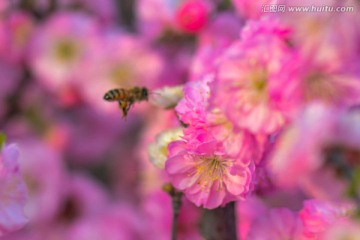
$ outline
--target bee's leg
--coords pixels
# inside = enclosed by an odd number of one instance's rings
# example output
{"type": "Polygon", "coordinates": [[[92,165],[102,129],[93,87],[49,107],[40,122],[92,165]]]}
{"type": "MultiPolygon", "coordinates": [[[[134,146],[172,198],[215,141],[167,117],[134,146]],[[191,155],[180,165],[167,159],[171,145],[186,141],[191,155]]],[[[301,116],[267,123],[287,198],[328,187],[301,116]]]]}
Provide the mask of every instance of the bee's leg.
{"type": "Polygon", "coordinates": [[[122,110],[123,114],[123,118],[126,118],[128,110],[129,110],[128,103],[129,102],[123,101],[118,101],[119,105],[119,108],[122,110]]]}

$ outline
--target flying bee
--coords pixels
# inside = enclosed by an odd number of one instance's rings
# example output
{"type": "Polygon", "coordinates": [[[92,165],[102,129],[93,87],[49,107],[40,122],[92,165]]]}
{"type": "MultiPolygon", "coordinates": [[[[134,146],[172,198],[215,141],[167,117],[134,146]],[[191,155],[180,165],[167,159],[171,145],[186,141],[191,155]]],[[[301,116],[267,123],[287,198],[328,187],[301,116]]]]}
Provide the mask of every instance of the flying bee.
{"type": "Polygon", "coordinates": [[[148,99],[148,92],[147,88],[143,87],[134,87],[130,89],[128,89],[120,88],[111,90],[106,93],[105,94],[103,98],[104,100],[112,102],[113,101],[117,101],[119,105],[119,108],[122,110],[123,114],[123,118],[125,118],[132,105],[136,102],[147,101],[148,99]]]}

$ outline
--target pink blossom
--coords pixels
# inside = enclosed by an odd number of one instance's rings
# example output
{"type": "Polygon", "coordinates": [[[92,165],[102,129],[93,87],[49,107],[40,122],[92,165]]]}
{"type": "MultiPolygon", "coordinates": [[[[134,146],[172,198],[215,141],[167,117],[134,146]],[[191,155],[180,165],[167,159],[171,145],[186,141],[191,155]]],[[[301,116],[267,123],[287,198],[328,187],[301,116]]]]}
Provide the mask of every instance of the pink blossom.
{"type": "Polygon", "coordinates": [[[139,18],[138,25],[141,33],[149,39],[155,39],[167,34],[167,32],[181,31],[190,32],[196,32],[206,25],[209,14],[213,6],[212,2],[208,0],[170,0],[166,1],[158,0],[140,0],[137,5],[137,14],[139,18]]]}
{"type": "Polygon", "coordinates": [[[197,81],[192,81],[188,83],[184,86],[184,96],[182,100],[178,103],[176,107],[176,111],[181,121],[186,124],[191,124],[192,126],[199,127],[206,125],[206,117],[208,112],[207,110],[209,103],[210,93],[210,89],[208,83],[213,80],[213,76],[207,76],[197,81]]]}
{"type": "Polygon", "coordinates": [[[72,81],[76,80],[81,71],[80,66],[83,61],[87,58],[89,49],[94,40],[95,42],[97,26],[94,20],[84,15],[78,13],[64,12],[60,12],[51,16],[37,31],[31,43],[29,57],[29,63],[34,73],[38,80],[53,91],[58,92],[63,89],[77,84],[72,81]]]}
{"type": "Polygon", "coordinates": [[[118,111],[118,104],[110,104],[104,101],[101,101],[101,97],[108,91],[115,88],[130,88],[136,86],[143,86],[151,89],[155,86],[158,79],[163,68],[163,62],[160,55],[150,49],[146,43],[136,36],[125,33],[113,31],[107,35],[92,49],[90,57],[81,65],[84,69],[81,76],[83,86],[80,91],[86,101],[100,110],[109,112],[118,111]]]}
{"type": "Polygon", "coordinates": [[[354,166],[355,162],[351,156],[350,152],[358,150],[360,140],[358,126],[359,113],[357,111],[349,112],[342,109],[338,109],[318,103],[308,106],[289,129],[281,136],[271,160],[270,164],[274,174],[274,177],[278,184],[289,187],[300,186],[310,195],[322,199],[336,199],[343,198],[345,186],[344,178],[339,177],[335,170],[334,157],[340,157],[341,162],[348,166],[354,166]]]}
{"type": "Polygon", "coordinates": [[[185,32],[192,33],[196,33],[203,29],[206,24],[207,24],[210,10],[210,7],[205,0],[186,0],[181,3],[176,12],[176,22],[179,29],[185,32]]]}
{"type": "Polygon", "coordinates": [[[288,111],[295,102],[294,95],[294,86],[293,82],[287,79],[283,79],[282,75],[288,76],[288,68],[285,67],[288,61],[296,56],[288,46],[281,35],[276,32],[269,33],[265,30],[263,34],[255,34],[251,37],[235,42],[226,52],[221,58],[218,68],[216,79],[212,85],[212,93],[214,93],[214,103],[219,104],[231,122],[237,127],[247,129],[254,133],[273,133],[283,127],[287,120],[288,111]]]}
{"type": "Polygon", "coordinates": [[[207,130],[188,128],[184,131],[184,139],[170,143],[168,147],[169,151],[167,160],[165,164],[165,169],[169,176],[171,181],[176,188],[184,192],[188,199],[196,205],[211,209],[215,208],[235,200],[243,199],[251,189],[251,184],[253,167],[251,151],[248,147],[252,144],[251,139],[247,134],[240,134],[233,136],[229,142],[233,143],[229,144],[216,140],[207,130]],[[236,149],[233,148],[236,144],[236,149]]]}
{"type": "Polygon", "coordinates": [[[29,192],[29,198],[24,211],[29,218],[31,226],[40,226],[45,225],[54,218],[58,211],[64,198],[68,181],[67,181],[62,160],[58,153],[45,144],[37,140],[24,139],[18,142],[22,150],[19,157],[19,162],[21,173],[28,188],[29,192]]]}
{"type": "Polygon", "coordinates": [[[304,202],[304,208],[299,212],[304,228],[304,234],[310,239],[315,239],[327,229],[335,225],[336,222],[345,217],[347,212],[349,213],[350,209],[349,207],[343,204],[332,204],[328,202],[325,202],[313,199],[314,200],[308,200],[304,202]]]}
{"type": "Polygon", "coordinates": [[[301,222],[297,214],[288,209],[282,208],[270,210],[266,215],[262,215],[258,217],[258,219],[253,222],[252,226],[247,239],[252,240],[262,240],[285,239],[291,239],[298,240],[302,239],[302,229],[301,222]]]}
{"type": "MultiPolygon", "coordinates": [[[[292,12],[287,11],[280,16],[281,21],[291,26],[293,33],[290,42],[300,49],[301,55],[315,63],[315,65],[328,66],[332,69],[341,67],[345,67],[348,71],[358,64],[355,59],[358,59],[359,39],[359,33],[360,21],[355,11],[349,11],[344,14],[340,14],[335,11],[322,11],[302,12],[304,11],[292,12]]],[[[339,8],[353,7],[355,9],[359,7],[359,2],[352,0],[340,2],[335,0],[293,0],[290,5],[297,6],[313,7],[318,10],[325,7],[334,9],[339,8]]]]}
{"type": "Polygon", "coordinates": [[[1,206],[0,211],[0,237],[8,233],[19,229],[25,225],[28,221],[27,217],[24,213],[24,209],[27,199],[27,190],[19,171],[19,167],[17,161],[19,153],[16,145],[12,144],[2,146],[0,157],[0,162],[1,166],[0,173],[0,182],[1,186],[0,203],[1,206]]]}
{"type": "Polygon", "coordinates": [[[358,73],[352,70],[353,64],[336,67],[332,66],[334,62],[330,61],[323,64],[316,63],[317,60],[312,57],[306,57],[303,55],[298,55],[299,57],[292,59],[287,66],[289,70],[289,74],[281,76],[285,79],[292,82],[293,86],[296,90],[294,97],[297,101],[298,106],[317,101],[321,101],[327,104],[336,105],[340,107],[346,107],[358,105],[360,102],[360,78],[358,73]]]}

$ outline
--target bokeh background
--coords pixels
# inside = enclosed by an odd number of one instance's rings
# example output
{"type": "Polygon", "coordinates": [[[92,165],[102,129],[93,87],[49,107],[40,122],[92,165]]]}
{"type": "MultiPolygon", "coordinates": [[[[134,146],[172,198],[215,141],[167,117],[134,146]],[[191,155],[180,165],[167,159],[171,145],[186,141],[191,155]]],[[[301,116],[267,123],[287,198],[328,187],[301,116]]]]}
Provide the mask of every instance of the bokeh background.
{"type": "MultiPolygon", "coordinates": [[[[17,144],[20,150],[19,163],[22,175],[28,188],[29,197],[24,211],[30,220],[24,228],[0,238],[6,240],[165,240],[171,237],[172,215],[171,197],[161,188],[168,179],[164,172],[153,166],[149,160],[148,145],[156,140],[158,132],[180,126],[176,113],[150,101],[134,104],[125,119],[116,102],[111,103],[103,100],[104,93],[113,88],[147,87],[151,95],[156,89],[178,86],[197,79],[217,63],[213,60],[240,35],[241,29],[249,19],[257,19],[265,13],[260,7],[273,1],[260,1],[256,4],[245,1],[212,0],[0,0],[0,131],[6,133],[8,142],[17,144]]],[[[310,56],[314,46],[320,51],[319,62],[331,62],[326,69],[338,69],[341,74],[345,71],[339,58],[359,62],[359,22],[352,21],[359,18],[358,11],[343,17],[333,18],[332,22],[302,13],[298,21],[296,17],[288,18],[296,31],[294,44],[303,43],[303,50],[310,56]]],[[[184,198],[179,217],[178,240],[204,239],[200,233],[202,210],[184,198]]],[[[253,220],[265,212],[263,204],[257,199],[252,199],[237,208],[239,238],[247,236],[253,220]]],[[[273,206],[287,205],[299,209],[306,196],[297,190],[271,195],[267,201],[273,206]]],[[[346,70],[359,76],[358,64],[348,64],[346,70]]],[[[258,195],[272,188],[265,179],[266,186],[260,186],[258,195]]],[[[351,6],[358,7],[358,3],[354,1],[351,6]]],[[[301,71],[306,72],[307,64],[301,71]]]]}

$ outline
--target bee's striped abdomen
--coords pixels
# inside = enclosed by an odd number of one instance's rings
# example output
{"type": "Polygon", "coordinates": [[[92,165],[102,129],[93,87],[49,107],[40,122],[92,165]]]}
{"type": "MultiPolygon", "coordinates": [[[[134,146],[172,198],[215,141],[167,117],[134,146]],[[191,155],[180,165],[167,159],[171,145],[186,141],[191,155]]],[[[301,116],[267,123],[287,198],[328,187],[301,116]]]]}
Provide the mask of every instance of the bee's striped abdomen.
{"type": "Polygon", "coordinates": [[[125,99],[127,94],[126,95],[126,90],[122,89],[115,89],[108,91],[104,96],[104,100],[109,101],[116,101],[123,100],[125,99]]]}

